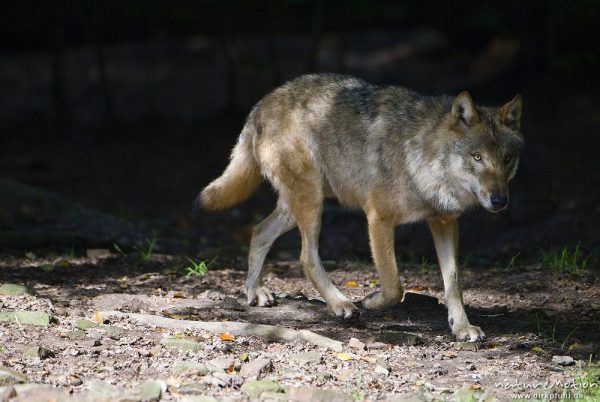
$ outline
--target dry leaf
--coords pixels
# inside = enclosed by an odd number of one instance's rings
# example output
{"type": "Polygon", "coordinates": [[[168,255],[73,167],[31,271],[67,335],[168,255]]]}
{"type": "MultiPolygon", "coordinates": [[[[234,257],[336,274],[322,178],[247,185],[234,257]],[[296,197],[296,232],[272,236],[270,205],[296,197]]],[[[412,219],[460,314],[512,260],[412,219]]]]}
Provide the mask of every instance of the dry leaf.
{"type": "Polygon", "coordinates": [[[338,353],[336,356],[337,358],[341,360],[346,361],[352,360],[352,356],[349,355],[345,353],[338,353]]]}
{"type": "Polygon", "coordinates": [[[384,315],[383,319],[386,321],[391,321],[395,319],[393,316],[389,315],[384,315]]]}
{"type": "Polygon", "coordinates": [[[173,293],[172,297],[175,298],[180,298],[184,299],[187,297],[182,293],[183,292],[177,291],[173,293]]]}
{"type": "Polygon", "coordinates": [[[358,288],[359,286],[357,282],[353,280],[351,280],[346,282],[346,286],[350,288],[358,288]]]}
{"type": "Polygon", "coordinates": [[[469,390],[473,391],[477,390],[481,390],[482,389],[481,385],[477,384],[469,384],[468,389],[469,387],[469,390]]]}
{"type": "Polygon", "coordinates": [[[544,353],[544,350],[540,347],[536,346],[532,348],[531,349],[530,351],[534,353],[544,353]]]}
{"type": "Polygon", "coordinates": [[[226,371],[228,372],[226,373],[230,373],[230,374],[235,372],[235,366],[233,362],[229,365],[229,366],[226,371]]]}
{"type": "Polygon", "coordinates": [[[424,286],[415,286],[411,288],[410,287],[410,291],[415,292],[419,292],[423,291],[428,290],[428,287],[424,286]]]}
{"type": "Polygon", "coordinates": [[[99,324],[103,324],[104,321],[101,315],[97,310],[92,316],[91,320],[99,324]]]}
{"type": "Polygon", "coordinates": [[[235,336],[232,334],[227,332],[220,334],[220,339],[223,341],[229,341],[231,342],[235,340],[235,336]]]}

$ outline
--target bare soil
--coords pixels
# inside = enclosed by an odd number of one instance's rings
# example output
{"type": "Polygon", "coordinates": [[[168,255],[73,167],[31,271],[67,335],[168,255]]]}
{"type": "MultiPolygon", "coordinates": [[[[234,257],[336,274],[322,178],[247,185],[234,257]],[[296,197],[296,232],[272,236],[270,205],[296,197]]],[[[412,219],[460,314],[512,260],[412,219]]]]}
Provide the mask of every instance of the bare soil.
{"type": "MultiPolygon", "coordinates": [[[[437,267],[402,264],[401,271],[406,290],[423,296],[409,296],[404,304],[383,312],[362,311],[359,319],[349,323],[330,316],[312,285],[304,278],[296,261],[272,261],[264,282],[277,296],[278,305],[270,308],[248,307],[244,297],[245,264],[242,258],[214,262],[204,277],[183,275],[188,262],[174,256],[154,255],[147,261],[132,255],[97,259],[68,257],[52,262],[46,259],[4,257],[0,262],[3,281],[27,285],[34,293],[16,297],[0,296],[1,311],[34,310],[51,313],[58,321],[47,326],[29,326],[18,323],[0,323],[1,364],[26,374],[29,382],[50,384],[81,401],[87,394],[93,379],[100,379],[128,390],[149,379],[162,379],[168,386],[162,400],[175,400],[196,394],[241,400],[254,399],[240,388],[245,381],[238,372],[246,357],[251,362],[262,356],[271,360],[272,367],[260,376],[290,388],[305,386],[332,389],[357,399],[382,400],[409,393],[427,400],[459,400],[468,394],[485,395],[485,399],[510,400],[518,391],[515,384],[535,384],[558,380],[575,380],[593,353],[597,359],[600,343],[600,289],[597,278],[572,276],[536,266],[480,270],[463,268],[464,297],[471,322],[483,328],[488,339],[477,346],[455,342],[448,328],[445,307],[434,299],[442,300],[443,286],[437,267]],[[237,337],[232,341],[222,340],[220,334],[194,330],[179,335],[174,330],[139,325],[125,318],[104,323],[125,329],[122,333],[107,330],[105,326],[88,329],[80,339],[72,335],[78,319],[92,319],[97,311],[109,310],[142,313],[201,321],[237,321],[278,325],[296,329],[307,329],[346,343],[353,337],[373,347],[362,350],[345,347],[350,360],[340,359],[336,352],[300,342],[280,343],[256,337],[237,337]],[[205,363],[216,358],[232,358],[235,364],[226,372],[227,382],[209,373],[177,374],[174,369],[178,360],[205,363]],[[203,345],[203,351],[183,351],[160,345],[163,337],[190,337],[203,345]],[[41,359],[22,356],[32,345],[50,349],[56,357],[41,359]],[[322,361],[300,363],[292,355],[312,350],[322,354],[322,361]],[[552,362],[553,355],[571,355],[576,364],[564,367],[552,362]],[[389,363],[389,374],[376,369],[378,357],[389,363]]],[[[378,288],[377,277],[372,265],[355,262],[328,264],[333,282],[356,302],[378,288]]]]}

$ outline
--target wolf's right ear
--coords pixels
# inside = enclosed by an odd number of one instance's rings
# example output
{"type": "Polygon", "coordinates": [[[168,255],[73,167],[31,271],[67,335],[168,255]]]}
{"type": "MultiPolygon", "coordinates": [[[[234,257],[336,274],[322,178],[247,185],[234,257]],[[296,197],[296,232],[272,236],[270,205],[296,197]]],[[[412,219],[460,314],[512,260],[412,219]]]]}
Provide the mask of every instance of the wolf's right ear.
{"type": "Polygon", "coordinates": [[[468,127],[470,127],[478,123],[480,120],[479,116],[475,108],[471,95],[466,91],[462,91],[456,98],[453,103],[452,108],[452,115],[456,117],[457,121],[461,122],[468,127]]]}
{"type": "Polygon", "coordinates": [[[519,93],[509,102],[504,105],[500,108],[500,119],[503,124],[515,130],[519,130],[520,126],[520,122],[522,110],[522,97],[519,93]]]}

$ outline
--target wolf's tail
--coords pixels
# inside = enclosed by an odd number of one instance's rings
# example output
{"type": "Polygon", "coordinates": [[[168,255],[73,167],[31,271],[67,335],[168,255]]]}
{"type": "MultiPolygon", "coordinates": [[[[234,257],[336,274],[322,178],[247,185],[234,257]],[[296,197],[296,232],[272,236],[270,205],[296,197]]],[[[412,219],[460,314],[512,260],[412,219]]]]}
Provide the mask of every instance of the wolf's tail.
{"type": "Polygon", "coordinates": [[[253,143],[256,133],[253,123],[249,121],[246,124],[232,152],[229,164],[222,175],[216,179],[203,189],[199,196],[199,200],[202,208],[209,210],[219,210],[228,208],[241,202],[248,198],[256,189],[260,185],[261,181],[260,167],[253,153],[253,143]]]}

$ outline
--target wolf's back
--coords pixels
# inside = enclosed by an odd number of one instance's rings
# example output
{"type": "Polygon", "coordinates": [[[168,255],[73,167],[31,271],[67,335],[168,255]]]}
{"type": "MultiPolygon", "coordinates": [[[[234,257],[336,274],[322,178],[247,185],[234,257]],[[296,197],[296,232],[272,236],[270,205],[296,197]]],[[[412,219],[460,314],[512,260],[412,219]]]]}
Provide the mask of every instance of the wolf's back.
{"type": "Polygon", "coordinates": [[[254,192],[261,182],[260,168],[253,152],[253,139],[256,134],[256,130],[252,121],[249,118],[232,152],[229,164],[221,176],[213,181],[205,188],[201,192],[199,198],[202,207],[208,210],[219,210],[228,208],[237,204],[245,200],[254,192]]]}

